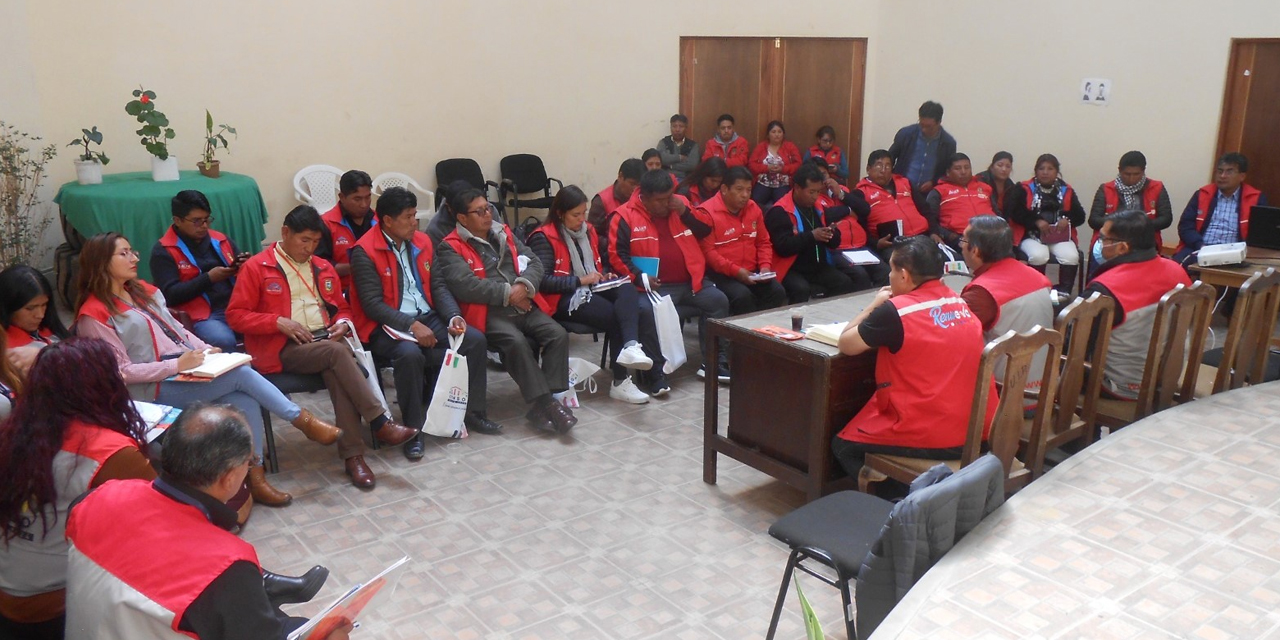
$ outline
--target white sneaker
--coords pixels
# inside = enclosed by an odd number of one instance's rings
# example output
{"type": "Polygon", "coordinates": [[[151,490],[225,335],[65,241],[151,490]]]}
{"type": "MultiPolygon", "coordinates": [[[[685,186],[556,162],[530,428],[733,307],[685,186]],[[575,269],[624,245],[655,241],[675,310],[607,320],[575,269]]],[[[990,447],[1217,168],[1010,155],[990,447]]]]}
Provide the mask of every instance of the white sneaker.
{"type": "Polygon", "coordinates": [[[612,383],[609,393],[611,398],[634,404],[644,404],[649,402],[649,395],[643,392],[634,384],[630,378],[626,378],[612,383]]]}
{"type": "Polygon", "coordinates": [[[628,369],[640,370],[644,371],[652,368],[654,362],[644,352],[642,347],[638,344],[634,344],[621,350],[616,360],[616,363],[628,369]]]}

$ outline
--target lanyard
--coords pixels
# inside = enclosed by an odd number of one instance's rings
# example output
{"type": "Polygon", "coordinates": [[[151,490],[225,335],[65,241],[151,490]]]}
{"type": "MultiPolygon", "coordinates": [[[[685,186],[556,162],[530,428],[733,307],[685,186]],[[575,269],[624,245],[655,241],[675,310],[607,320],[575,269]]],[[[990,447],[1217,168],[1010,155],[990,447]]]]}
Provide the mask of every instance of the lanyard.
{"type": "MultiPolygon", "coordinates": [[[[328,315],[324,307],[321,303],[321,299],[309,282],[315,278],[307,279],[294,265],[291,258],[284,254],[284,260],[276,260],[279,262],[284,262],[297,276],[307,290],[316,301],[317,308],[326,324],[328,323],[328,315]]],[[[283,254],[283,251],[279,251],[278,246],[276,250],[283,254]]]]}
{"type": "Polygon", "coordinates": [[[124,301],[128,306],[134,310],[142,313],[148,317],[152,322],[156,324],[167,337],[177,345],[190,349],[194,349],[194,346],[159,316],[150,309],[148,305],[137,305],[124,301]]]}

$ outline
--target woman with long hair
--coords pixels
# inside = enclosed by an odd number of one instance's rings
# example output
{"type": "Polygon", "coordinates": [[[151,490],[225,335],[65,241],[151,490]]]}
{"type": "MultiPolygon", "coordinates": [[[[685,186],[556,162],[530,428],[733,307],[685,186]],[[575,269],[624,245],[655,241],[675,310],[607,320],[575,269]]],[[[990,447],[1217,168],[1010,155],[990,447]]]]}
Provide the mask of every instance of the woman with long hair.
{"type": "Polygon", "coordinates": [[[718,193],[725,173],[727,169],[727,165],[723,159],[718,157],[713,157],[701,162],[677,187],[676,193],[685,196],[689,201],[691,207],[695,207],[712,198],[718,193]]]}
{"type": "Polygon", "coordinates": [[[10,357],[10,351],[7,345],[7,336],[4,332],[0,332],[0,421],[10,414],[13,403],[22,387],[22,377],[10,357]]]}
{"type": "Polygon", "coordinates": [[[748,161],[748,167],[756,178],[751,198],[766,210],[791,191],[791,177],[803,162],[799,149],[790,141],[786,139],[784,126],[781,121],[775,120],[768,123],[766,130],[766,138],[756,146],[748,161]]]}
{"type": "Polygon", "coordinates": [[[1035,162],[1035,177],[1022,183],[1013,203],[1012,225],[1015,241],[1026,256],[1030,265],[1043,272],[1051,257],[1059,266],[1057,290],[1068,294],[1072,292],[1080,261],[1078,242],[1075,228],[1085,223],[1085,213],[1073,188],[1061,177],[1059,160],[1053,154],[1043,154],[1035,162]]]}
{"type": "Polygon", "coordinates": [[[1011,177],[1013,166],[1013,156],[1008,151],[998,151],[993,157],[991,162],[986,170],[977,174],[976,178],[992,187],[992,201],[994,212],[1009,221],[1010,213],[1014,198],[1007,197],[1017,191],[1017,184],[1011,177]]]}
{"type": "MultiPolygon", "coordinates": [[[[80,253],[79,296],[76,325],[78,335],[102,339],[113,349],[121,376],[135,399],[182,407],[197,401],[230,404],[244,412],[253,430],[255,456],[261,457],[264,434],[261,408],[290,422],[310,439],[327,445],[336,442],[342,431],[293,403],[251,367],[241,366],[208,381],[187,382],[170,379],[202,363],[206,354],[218,352],[188,331],[168,312],[162,292],[137,277],[138,254],[122,235],[112,232],[94,236],[85,243],[80,253]]],[[[261,464],[254,464],[248,474],[250,490],[255,501],[272,506],[282,506],[292,500],[290,495],[270,487],[261,464]]]]}
{"type": "Polygon", "coordinates": [[[659,367],[640,344],[640,325],[645,324],[645,335],[656,335],[652,313],[641,309],[636,288],[628,284],[597,292],[592,292],[591,286],[616,276],[604,272],[599,253],[600,243],[595,229],[585,222],[589,199],[577,185],[569,185],[558,192],[552,203],[545,223],[530,234],[527,244],[547,269],[535,300],[538,306],[557,321],[585,324],[606,333],[611,347],[613,382],[609,392],[611,398],[634,404],[647,403],[649,392],[668,389],[659,367]],[[629,377],[629,369],[644,370],[656,369],[642,392],[629,377]]]}
{"type": "Polygon", "coordinates": [[[34,268],[24,265],[14,265],[0,272],[0,324],[7,330],[9,347],[16,348],[31,344],[46,345],[67,338],[69,334],[59,318],[53,302],[54,297],[52,287],[44,275],[34,268]]]}

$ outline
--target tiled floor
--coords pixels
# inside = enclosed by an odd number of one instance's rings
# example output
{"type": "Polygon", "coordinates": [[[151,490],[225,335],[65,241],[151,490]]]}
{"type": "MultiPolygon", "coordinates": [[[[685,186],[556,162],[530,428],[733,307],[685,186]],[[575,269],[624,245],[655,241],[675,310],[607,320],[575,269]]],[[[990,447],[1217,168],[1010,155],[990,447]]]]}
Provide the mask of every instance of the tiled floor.
{"type": "MultiPolygon", "coordinates": [[[[257,506],[243,535],[257,547],[263,566],[279,572],[300,572],[319,562],[333,571],[327,586],[313,602],[289,609],[296,615],[311,615],[353,582],[364,580],[404,554],[412,557],[393,593],[362,619],[355,638],[592,639],[617,638],[740,639],[763,637],[788,551],[765,533],[772,521],[802,503],[802,493],[724,457],[716,486],[701,480],[702,388],[693,363],[676,372],[669,397],[636,407],[607,397],[607,371],[596,375],[601,387],[577,412],[581,422],[565,437],[542,436],[527,425],[516,386],[504,372],[490,369],[490,415],[507,425],[503,436],[474,435],[461,441],[433,440],[421,462],[408,462],[397,447],[368,452],[367,459],[378,476],[378,486],[368,493],[350,486],[333,449],[317,446],[277,419],[282,469],[271,481],[296,496],[293,505],[278,509],[257,506]]],[[[806,576],[801,581],[830,638],[843,638],[838,592],[806,576]]],[[[778,638],[805,637],[793,589],[778,638]]],[[[333,416],[326,395],[313,393],[296,399],[319,414],[333,416]]],[[[598,360],[599,345],[576,335],[572,354],[598,360]]]]}

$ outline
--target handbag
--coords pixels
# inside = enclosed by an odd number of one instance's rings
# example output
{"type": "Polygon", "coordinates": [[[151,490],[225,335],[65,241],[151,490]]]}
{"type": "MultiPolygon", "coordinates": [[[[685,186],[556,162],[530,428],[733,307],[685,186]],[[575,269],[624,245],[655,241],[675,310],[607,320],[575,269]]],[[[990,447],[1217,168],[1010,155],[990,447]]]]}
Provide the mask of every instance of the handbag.
{"type": "Polygon", "coordinates": [[[365,376],[366,383],[380,403],[385,414],[390,416],[389,408],[379,380],[379,373],[374,363],[372,354],[363,348],[357,337],[356,331],[351,321],[343,319],[341,322],[347,325],[348,329],[343,339],[354,355],[365,376]]]}
{"type": "Polygon", "coordinates": [[[670,296],[660,295],[652,290],[647,274],[642,274],[643,285],[652,306],[661,352],[665,360],[663,372],[670,375],[687,361],[682,326],[675,305],[670,296]]]}
{"type": "Polygon", "coordinates": [[[553,398],[565,407],[574,408],[580,407],[580,403],[577,395],[579,390],[585,393],[594,394],[598,388],[593,377],[600,369],[598,365],[582,358],[576,357],[569,357],[568,362],[569,368],[568,389],[563,392],[553,394],[553,398]]]}
{"type": "Polygon", "coordinates": [[[469,394],[468,361],[458,353],[463,341],[465,334],[456,336],[449,336],[449,347],[446,351],[440,371],[436,381],[424,423],[421,427],[422,431],[431,435],[449,438],[465,438],[469,435],[464,422],[466,414],[469,394]]]}

